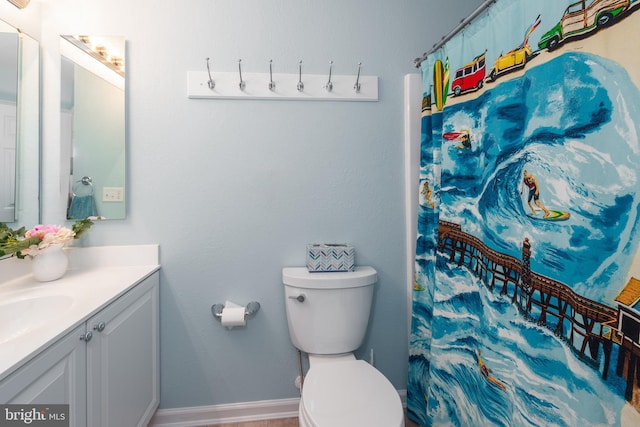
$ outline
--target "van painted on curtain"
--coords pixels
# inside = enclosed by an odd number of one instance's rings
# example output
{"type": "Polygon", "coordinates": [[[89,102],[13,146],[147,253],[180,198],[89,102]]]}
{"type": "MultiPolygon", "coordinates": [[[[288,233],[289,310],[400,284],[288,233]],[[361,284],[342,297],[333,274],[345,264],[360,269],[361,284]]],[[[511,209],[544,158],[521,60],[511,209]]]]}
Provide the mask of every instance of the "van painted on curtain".
{"type": "Polygon", "coordinates": [[[640,1],[498,0],[488,11],[421,64],[425,99],[423,103],[420,195],[407,401],[407,415],[421,426],[640,426],[640,174],[640,66],[629,46],[640,38],[640,1]],[[451,92],[442,110],[431,108],[432,90],[444,86],[434,80],[434,63],[447,61],[452,70],[461,70],[482,52],[493,71],[505,53],[519,51],[529,52],[520,64],[498,70],[482,84],[451,92]],[[575,8],[583,11],[584,30],[571,33],[563,25],[575,8]],[[562,34],[550,47],[550,33],[562,34]]]}

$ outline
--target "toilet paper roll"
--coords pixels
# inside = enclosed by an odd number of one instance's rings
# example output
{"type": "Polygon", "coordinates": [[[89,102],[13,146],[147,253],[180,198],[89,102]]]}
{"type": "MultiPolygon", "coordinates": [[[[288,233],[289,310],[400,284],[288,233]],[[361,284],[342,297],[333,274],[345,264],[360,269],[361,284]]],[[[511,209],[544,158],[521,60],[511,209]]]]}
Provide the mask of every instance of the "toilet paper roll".
{"type": "Polygon", "coordinates": [[[225,306],[222,311],[221,322],[222,326],[229,327],[242,326],[246,326],[245,313],[245,307],[227,307],[225,306]]]}

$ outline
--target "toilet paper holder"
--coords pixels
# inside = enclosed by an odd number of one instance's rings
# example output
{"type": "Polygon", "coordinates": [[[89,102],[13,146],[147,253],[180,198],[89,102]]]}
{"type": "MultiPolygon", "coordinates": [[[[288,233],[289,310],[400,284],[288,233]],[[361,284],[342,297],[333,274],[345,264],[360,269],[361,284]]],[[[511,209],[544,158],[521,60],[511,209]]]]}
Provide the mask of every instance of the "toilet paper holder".
{"type": "MultiPolygon", "coordinates": [[[[256,301],[252,301],[245,306],[245,310],[244,314],[246,319],[253,316],[259,311],[260,307],[260,303],[256,301]]],[[[222,317],[223,309],[225,308],[225,304],[215,304],[211,306],[211,310],[213,315],[217,320],[221,321],[222,317]]]]}

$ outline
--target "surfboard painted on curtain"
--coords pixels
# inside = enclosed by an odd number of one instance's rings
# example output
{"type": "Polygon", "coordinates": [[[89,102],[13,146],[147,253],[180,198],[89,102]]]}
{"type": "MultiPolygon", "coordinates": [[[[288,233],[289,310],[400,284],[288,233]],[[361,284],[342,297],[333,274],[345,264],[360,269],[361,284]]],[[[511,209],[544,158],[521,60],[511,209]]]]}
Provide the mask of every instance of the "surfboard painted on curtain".
{"type": "Polygon", "coordinates": [[[423,105],[420,190],[407,401],[408,416],[420,425],[605,426],[638,425],[640,418],[640,391],[636,377],[640,345],[640,257],[639,253],[640,171],[640,68],[633,45],[640,35],[640,1],[614,0],[565,1],[561,0],[499,0],[480,17],[421,64],[424,98],[423,105]],[[455,71],[444,88],[444,63],[455,71]],[[436,60],[442,65],[438,80],[433,80],[436,60]]]}

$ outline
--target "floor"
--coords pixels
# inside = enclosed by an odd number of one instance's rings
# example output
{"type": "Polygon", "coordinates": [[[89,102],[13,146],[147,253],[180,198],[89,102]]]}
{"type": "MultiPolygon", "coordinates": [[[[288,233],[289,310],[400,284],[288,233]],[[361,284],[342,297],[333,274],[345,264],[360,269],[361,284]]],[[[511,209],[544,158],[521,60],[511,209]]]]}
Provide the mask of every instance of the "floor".
{"type": "Polygon", "coordinates": [[[250,422],[232,423],[221,424],[214,426],[201,426],[204,427],[299,427],[297,418],[290,418],[286,419],[257,421],[250,422]]]}
{"type": "MultiPolygon", "coordinates": [[[[236,423],[230,423],[207,426],[200,426],[203,427],[299,427],[298,420],[297,418],[289,418],[287,419],[271,420],[259,421],[236,423]]],[[[417,427],[419,426],[407,418],[405,423],[405,427],[417,427]]]]}

